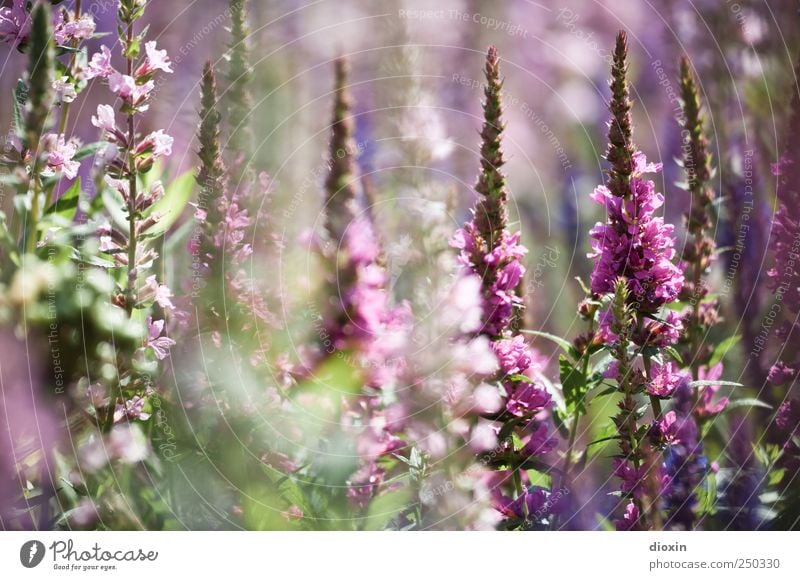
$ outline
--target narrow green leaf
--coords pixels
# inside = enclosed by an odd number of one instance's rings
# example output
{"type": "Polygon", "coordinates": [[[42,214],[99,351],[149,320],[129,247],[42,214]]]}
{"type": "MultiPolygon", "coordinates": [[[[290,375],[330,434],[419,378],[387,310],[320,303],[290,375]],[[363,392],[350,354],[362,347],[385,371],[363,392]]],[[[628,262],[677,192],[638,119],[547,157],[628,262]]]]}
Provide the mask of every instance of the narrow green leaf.
{"type": "Polygon", "coordinates": [[[178,220],[188,204],[196,183],[194,171],[189,170],[174,180],[166,187],[164,196],[154,204],[147,215],[157,214],[160,216],[156,224],[147,230],[145,234],[156,236],[163,234],[178,220]]]}
{"type": "Polygon", "coordinates": [[[15,132],[19,136],[24,135],[24,120],[22,112],[23,107],[27,100],[27,86],[20,78],[13,92],[13,120],[15,132]]]}
{"type": "Polygon", "coordinates": [[[555,343],[571,355],[573,355],[574,350],[571,344],[566,340],[562,338],[552,334],[541,331],[529,330],[520,330],[521,333],[528,334],[545,338],[555,343]]]}
{"type": "Polygon", "coordinates": [[[715,380],[697,380],[691,382],[689,386],[694,387],[709,386],[718,385],[723,386],[744,387],[744,385],[740,383],[731,381],[715,380]]]}
{"type": "Polygon", "coordinates": [[[69,220],[73,219],[77,211],[81,190],[81,179],[79,176],[67,191],[48,208],[45,211],[44,215],[60,216],[69,220]]]}
{"type": "Polygon", "coordinates": [[[755,398],[744,398],[730,401],[726,407],[725,411],[743,407],[757,407],[772,410],[773,408],[772,406],[765,402],[755,398]]]}
{"type": "Polygon", "coordinates": [[[716,346],[708,364],[712,366],[723,360],[731,349],[738,344],[741,339],[741,335],[734,335],[724,340],[716,346]]]}
{"type": "Polygon", "coordinates": [[[559,356],[560,380],[566,404],[569,411],[573,411],[582,407],[583,400],[584,396],[588,389],[586,378],[580,370],[570,363],[564,355],[559,356]]]}
{"type": "Polygon", "coordinates": [[[370,504],[364,526],[365,531],[377,531],[385,529],[389,523],[405,509],[411,498],[410,490],[407,486],[399,489],[388,492],[375,498],[370,504]]]}
{"type": "Polygon", "coordinates": [[[81,160],[92,156],[109,144],[106,142],[100,141],[84,145],[77,150],[73,158],[75,160],[81,160]]]}

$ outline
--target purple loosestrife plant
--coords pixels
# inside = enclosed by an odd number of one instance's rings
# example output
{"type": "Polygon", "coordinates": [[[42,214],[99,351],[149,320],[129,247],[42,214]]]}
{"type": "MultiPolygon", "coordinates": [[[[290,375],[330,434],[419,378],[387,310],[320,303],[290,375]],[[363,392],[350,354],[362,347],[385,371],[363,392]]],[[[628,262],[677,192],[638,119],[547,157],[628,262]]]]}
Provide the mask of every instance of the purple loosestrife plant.
{"type": "Polygon", "coordinates": [[[800,269],[797,262],[797,252],[800,245],[800,125],[800,94],[793,83],[792,88],[793,93],[789,123],[786,134],[783,154],[772,169],[777,178],[777,200],[779,207],[773,221],[773,230],[770,247],[774,262],[768,273],[768,284],[785,313],[783,322],[775,334],[782,340],[780,357],[770,369],[768,379],[774,387],[779,387],[778,393],[770,398],[780,404],[768,429],[767,440],[779,446],[782,450],[776,465],[785,471],[777,486],[781,496],[779,508],[778,524],[785,529],[794,529],[798,525],[800,509],[800,462],[798,458],[797,429],[792,427],[792,421],[796,423],[800,406],[796,385],[800,368],[800,329],[797,321],[800,314],[800,269]]]}
{"type": "Polygon", "coordinates": [[[683,377],[675,392],[673,409],[666,413],[658,423],[658,427],[661,437],[667,444],[665,463],[664,507],[665,511],[665,524],[666,528],[689,530],[695,529],[697,517],[698,492],[703,484],[709,468],[709,462],[705,455],[700,429],[693,413],[695,407],[693,390],[689,383],[688,377],[683,377]]]}
{"type": "MultiPolygon", "coordinates": [[[[113,302],[131,315],[134,310],[156,310],[147,319],[147,337],[144,348],[157,360],[165,359],[174,341],[164,335],[164,321],[155,317],[172,314],[175,310],[170,289],[149,272],[158,256],[151,241],[156,236],[153,232],[161,217],[154,208],[165,192],[160,180],[145,187],[144,175],[152,169],[156,161],[171,154],[173,139],[161,129],[142,137],[137,133],[137,117],[149,109],[157,73],[173,73],[171,63],[165,51],[157,48],[155,41],[147,41],[143,33],[135,34],[135,28],[145,9],[146,2],[139,0],[121,0],[117,14],[123,36],[120,46],[124,64],[123,72],[112,66],[112,52],[104,44],[90,61],[85,75],[87,79],[103,79],[119,101],[123,122],[118,126],[116,110],[110,105],[100,104],[91,124],[103,131],[108,144],[105,184],[112,192],[104,200],[112,220],[100,224],[97,229],[100,240],[100,249],[108,255],[124,280],[113,302]],[[127,229],[114,218],[115,212],[125,216],[127,229]]],[[[105,428],[110,430],[119,405],[125,406],[131,396],[145,397],[152,394],[152,385],[137,368],[138,363],[131,359],[121,363],[120,389],[123,399],[109,406],[105,428]]]]}
{"type": "MultiPolygon", "coordinates": [[[[712,176],[711,159],[704,130],[704,118],[698,90],[689,60],[685,57],[680,60],[679,80],[683,115],[681,121],[684,136],[682,164],[692,205],[686,216],[687,229],[689,236],[682,256],[685,282],[680,294],[680,299],[688,304],[682,315],[682,334],[679,344],[683,350],[682,355],[692,379],[720,378],[723,363],[717,363],[712,371],[708,366],[713,352],[712,348],[703,346],[710,331],[717,321],[718,304],[716,299],[708,299],[709,287],[706,279],[715,254],[715,242],[707,233],[713,224],[712,205],[715,195],[709,183],[712,176]]],[[[717,389],[709,385],[693,390],[682,377],[675,392],[675,408],[657,423],[663,442],[668,446],[666,455],[667,488],[665,498],[668,528],[693,529],[696,517],[697,495],[704,481],[708,466],[700,436],[704,416],[699,412],[702,401],[706,401],[717,389]]],[[[721,400],[723,407],[727,400],[721,400]]]]}
{"type": "Polygon", "coordinates": [[[154,78],[159,71],[172,73],[171,64],[164,50],[157,49],[155,41],[146,41],[142,35],[135,34],[136,22],[142,17],[146,3],[140,0],[122,0],[119,7],[118,18],[125,35],[121,43],[125,71],[121,72],[112,67],[112,52],[104,45],[91,59],[86,77],[103,79],[121,102],[120,110],[124,119],[122,126],[118,126],[114,107],[103,104],[98,106],[96,116],[92,117],[92,124],[103,131],[112,148],[105,181],[107,186],[116,191],[123,203],[128,227],[126,232],[117,231],[111,226],[106,226],[105,248],[126,272],[124,291],[117,300],[129,313],[143,302],[155,299],[159,306],[168,311],[172,309],[171,292],[156,281],[155,277],[149,276],[140,288],[142,276],[156,259],[156,252],[145,243],[148,232],[161,217],[152,213],[152,208],[164,194],[163,186],[159,180],[141,192],[141,177],[150,170],[158,159],[171,155],[173,139],[162,130],[158,130],[142,138],[136,131],[137,116],[148,110],[151,92],[155,89],[154,78]],[[146,52],[141,54],[142,44],[146,52]]]}
{"type": "MultiPolygon", "coordinates": [[[[14,122],[0,161],[10,171],[9,182],[25,200],[17,206],[25,211],[18,214],[15,234],[21,235],[20,247],[30,252],[41,246],[43,240],[65,224],[58,222],[59,205],[53,201],[61,183],[76,179],[80,166],[79,161],[96,151],[96,146],[81,146],[79,139],[66,136],[70,104],[86,86],[86,76],[80,64],[86,51],[79,45],[94,34],[94,22],[90,16],[82,15],[78,1],[72,14],[63,9],[52,16],[47,3],[37,3],[29,15],[26,3],[15,3],[0,18],[9,18],[23,27],[16,31],[22,35],[18,48],[28,53],[29,63],[26,79],[18,82],[14,94],[14,122]],[[47,132],[57,121],[57,132],[47,132]]],[[[61,204],[61,208],[77,202],[80,186],[79,182],[72,184],[70,199],[61,204]]],[[[10,34],[6,25],[0,32],[10,34]]]]}
{"type": "Polygon", "coordinates": [[[347,62],[339,57],[334,65],[335,91],[327,177],[325,181],[325,235],[323,257],[328,269],[325,289],[328,293],[327,306],[320,314],[325,338],[320,346],[321,361],[338,358],[349,362],[353,370],[361,368],[366,387],[355,397],[345,397],[343,403],[353,424],[360,467],[348,480],[347,498],[354,508],[362,512],[380,491],[391,462],[384,461],[406,445],[397,435],[397,423],[387,418],[381,406],[381,396],[384,389],[394,385],[402,366],[396,355],[403,346],[411,313],[405,304],[392,308],[389,303],[388,276],[381,262],[380,244],[368,211],[360,211],[356,194],[356,151],[353,140],[354,127],[351,111],[352,104],[347,89],[347,62]]]}
{"type": "Polygon", "coordinates": [[[709,182],[712,176],[711,159],[704,130],[704,118],[698,90],[688,57],[680,60],[680,82],[683,118],[682,125],[684,130],[683,157],[682,163],[686,178],[687,188],[691,195],[691,208],[686,217],[687,229],[689,236],[682,256],[685,280],[679,298],[690,305],[683,316],[683,336],[680,344],[684,347],[683,358],[687,361],[693,380],[698,380],[701,367],[706,364],[712,353],[710,348],[703,348],[703,343],[709,330],[716,323],[717,299],[707,299],[709,288],[706,280],[715,252],[715,243],[708,233],[713,224],[712,206],[715,196],[709,182]]]}
{"type": "Polygon", "coordinates": [[[675,255],[673,228],[654,214],[664,203],[664,197],[655,191],[655,184],[642,175],[661,170],[661,164],[649,164],[642,153],[637,151],[632,140],[631,103],[627,81],[627,41],[625,31],[618,34],[613,60],[610,109],[612,114],[608,132],[609,145],[606,157],[611,165],[607,186],[597,186],[591,198],[606,208],[607,220],[590,230],[593,252],[589,255],[595,262],[591,278],[591,291],[598,296],[611,296],[611,308],[600,314],[600,332],[608,341],[616,363],[610,375],[617,380],[622,398],[616,420],[621,453],[614,470],[623,481],[623,496],[636,504],[626,511],[626,519],[619,524],[623,527],[657,528],[660,519],[658,499],[648,482],[659,478],[651,470],[660,468],[646,440],[646,428],[637,423],[642,417],[635,395],[645,390],[649,394],[655,418],[661,419],[660,400],[670,397],[676,386],[673,367],[668,361],[654,364],[653,359],[663,357],[662,348],[677,341],[677,316],[660,316],[661,307],[676,301],[683,285],[683,274],[672,261],[675,255]],[[640,519],[636,524],[630,522],[633,513],[640,519]]]}
{"type": "Polygon", "coordinates": [[[249,30],[247,24],[247,0],[229,0],[229,11],[231,18],[231,41],[227,58],[229,66],[227,74],[228,124],[230,131],[226,148],[231,162],[236,169],[236,178],[240,179],[243,175],[251,153],[253,144],[253,135],[250,122],[253,106],[253,101],[250,89],[252,74],[250,63],[250,50],[248,44],[249,30]]]}
{"type": "MultiPolygon", "coordinates": [[[[248,241],[252,233],[253,221],[247,208],[250,194],[258,189],[267,193],[271,186],[270,177],[263,172],[256,182],[249,180],[233,189],[232,178],[223,160],[220,138],[222,117],[218,109],[216,79],[212,64],[205,64],[201,86],[200,124],[198,132],[200,166],[196,178],[200,191],[194,216],[199,226],[189,242],[189,249],[201,281],[191,282],[199,288],[192,292],[192,297],[201,299],[204,305],[203,320],[199,327],[211,334],[212,340],[217,347],[221,346],[223,333],[233,326],[245,332],[256,332],[257,320],[273,327],[276,323],[260,290],[255,289],[243,266],[253,254],[253,247],[248,241]]],[[[263,362],[263,353],[254,353],[250,358],[252,364],[263,362]]]]}
{"type": "Polygon", "coordinates": [[[512,327],[512,321],[523,305],[517,291],[525,271],[521,259],[528,251],[520,242],[520,233],[510,233],[507,222],[507,207],[508,196],[504,175],[501,170],[504,163],[501,141],[504,124],[502,117],[502,81],[499,69],[500,61],[496,47],[490,47],[486,56],[485,77],[484,123],[481,133],[481,169],[475,189],[479,195],[470,220],[454,236],[451,244],[460,251],[460,262],[468,272],[479,277],[482,285],[483,309],[483,323],[478,333],[488,337],[500,365],[498,379],[502,385],[503,407],[500,412],[493,415],[500,451],[490,463],[491,468],[502,470],[493,490],[496,509],[508,519],[507,526],[537,527],[546,522],[553,509],[547,490],[524,486],[523,475],[531,468],[548,469],[542,459],[554,448],[555,442],[550,435],[544,417],[551,404],[551,396],[536,379],[537,356],[512,327]]]}

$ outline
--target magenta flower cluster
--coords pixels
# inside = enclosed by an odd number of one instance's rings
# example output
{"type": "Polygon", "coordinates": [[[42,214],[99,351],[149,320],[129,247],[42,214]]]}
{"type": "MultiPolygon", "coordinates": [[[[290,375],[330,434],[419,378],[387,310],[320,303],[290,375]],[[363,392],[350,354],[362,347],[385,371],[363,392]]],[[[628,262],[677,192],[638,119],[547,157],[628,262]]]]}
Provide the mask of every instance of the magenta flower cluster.
{"type": "Polygon", "coordinates": [[[663,165],[648,163],[643,153],[637,152],[634,156],[634,170],[630,180],[630,195],[623,198],[615,195],[604,185],[598,186],[591,196],[595,202],[605,207],[607,214],[607,223],[597,225],[590,231],[593,252],[588,257],[596,259],[591,278],[591,290],[600,295],[613,293],[615,281],[621,277],[626,279],[633,298],[638,302],[642,311],[655,312],[663,305],[675,301],[683,285],[683,274],[673,261],[675,255],[674,226],[665,223],[663,218],[653,215],[664,203],[663,195],[655,191],[654,181],[641,178],[644,174],[660,171],[663,165]]]}

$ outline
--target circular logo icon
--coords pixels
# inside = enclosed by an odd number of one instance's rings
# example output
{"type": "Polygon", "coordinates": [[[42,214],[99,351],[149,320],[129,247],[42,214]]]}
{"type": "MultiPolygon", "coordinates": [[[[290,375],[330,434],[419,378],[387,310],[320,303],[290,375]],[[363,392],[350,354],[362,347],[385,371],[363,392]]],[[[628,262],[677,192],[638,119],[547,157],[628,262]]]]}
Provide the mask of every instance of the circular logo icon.
{"type": "Polygon", "coordinates": [[[42,542],[35,540],[30,540],[23,544],[20,550],[20,560],[23,566],[27,568],[33,568],[41,563],[45,555],[45,547],[42,542]]]}

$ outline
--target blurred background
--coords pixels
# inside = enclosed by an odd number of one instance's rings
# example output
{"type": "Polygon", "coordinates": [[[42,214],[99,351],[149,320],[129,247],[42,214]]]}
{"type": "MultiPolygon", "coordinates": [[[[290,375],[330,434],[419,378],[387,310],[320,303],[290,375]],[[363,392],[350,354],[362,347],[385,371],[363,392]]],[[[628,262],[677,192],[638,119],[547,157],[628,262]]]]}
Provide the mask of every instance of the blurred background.
{"type": "MultiPolygon", "coordinates": [[[[314,226],[321,199],[313,168],[322,164],[328,133],[333,58],[344,54],[350,62],[362,172],[380,195],[397,198],[406,187],[408,211],[414,211],[415,183],[435,184],[458,201],[454,224],[462,221],[471,202],[476,171],[483,57],[489,43],[499,46],[505,76],[507,169],[514,208],[530,252],[530,323],[569,335],[576,296],[581,292],[572,276],[588,276],[586,233],[599,217],[595,204],[581,202],[602,179],[610,51],[618,29],[629,32],[636,141],[650,159],[665,163],[658,185],[665,194],[667,219],[679,225],[689,197],[673,184],[679,180],[680,130],[675,120],[677,102],[677,58],[688,55],[698,75],[707,104],[718,192],[730,198],[743,186],[744,151],[753,151],[754,201],[766,218],[773,211],[775,182],[768,170],[782,141],[798,43],[798,3],[794,1],[665,0],[661,2],[568,0],[564,2],[449,0],[438,2],[263,0],[250,2],[251,45],[257,47],[253,55],[255,104],[248,120],[258,139],[253,164],[268,170],[275,183],[274,216],[292,207],[289,219],[277,219],[273,225],[290,245],[305,228],[314,226]]],[[[158,84],[160,105],[144,118],[142,132],[164,127],[177,140],[171,163],[176,174],[195,165],[198,84],[204,60],[210,59],[222,68],[229,25],[228,3],[221,0],[154,2],[147,12],[152,38],[169,51],[177,73],[158,84]]],[[[9,94],[26,63],[23,56],[2,45],[0,55],[3,94],[9,94]]],[[[97,18],[99,30],[113,30],[116,15],[113,1],[97,0],[83,7],[97,18]]],[[[735,212],[722,203],[718,245],[735,245],[735,212]]],[[[95,109],[97,88],[81,94],[73,120],[95,109]]],[[[747,243],[748,262],[762,264],[763,239],[747,243]]],[[[84,123],[71,129],[86,140],[94,140],[96,130],[84,123]]],[[[1,99],[0,118],[10,120],[11,99],[1,99]]]]}
{"type": "MultiPolygon", "coordinates": [[[[315,286],[314,266],[300,240],[302,232],[321,228],[321,187],[330,123],[333,59],[345,55],[350,64],[362,185],[370,197],[383,238],[395,297],[410,297],[412,271],[424,271],[427,257],[424,237],[412,235],[410,222],[424,228],[426,212],[446,211],[455,231],[474,202],[485,51],[491,43],[499,48],[505,80],[506,158],[512,210],[528,249],[525,291],[528,327],[572,338],[582,329],[574,307],[584,294],[576,278],[589,279],[587,230],[604,217],[587,196],[604,178],[609,68],[614,37],[621,28],[628,32],[636,143],[650,160],[665,164],[656,185],[666,195],[666,220],[676,224],[680,254],[689,199],[680,182],[681,133],[678,123],[677,64],[687,54],[700,82],[716,171],[714,182],[719,199],[716,241],[724,249],[714,269],[714,285],[722,291],[725,322],[716,329],[720,337],[742,334],[741,350],[727,360],[727,380],[745,382],[756,396],[764,395],[766,373],[773,361],[752,352],[769,296],[762,278],[770,265],[766,250],[775,203],[775,179],[770,170],[783,144],[800,43],[798,4],[795,0],[660,0],[566,0],[557,3],[526,0],[446,0],[434,2],[253,0],[249,2],[254,105],[246,122],[257,138],[252,165],[269,172],[273,183],[269,217],[255,235],[279,239],[282,251],[277,270],[252,264],[254,279],[291,281],[278,317],[289,328],[288,312],[300,306],[315,286]],[[740,217],[750,215],[746,229],[740,217]]],[[[150,37],[169,52],[176,73],[159,81],[156,106],[142,118],[141,133],[162,128],[176,139],[168,170],[174,177],[197,166],[195,139],[201,70],[206,59],[224,68],[229,23],[228,2],[221,0],[151,1],[146,17],[151,26],[150,37]]],[[[9,96],[25,65],[25,57],[5,45],[0,47],[0,94],[9,96]]],[[[107,0],[84,2],[84,11],[95,15],[99,30],[115,30],[116,4],[107,0]]],[[[79,96],[72,119],[86,119],[106,96],[98,85],[79,96]]],[[[97,130],[83,120],[67,130],[88,142],[97,139],[97,130]]],[[[0,99],[2,126],[10,124],[12,98],[0,99]]],[[[272,338],[288,350],[295,341],[293,331],[272,338]]],[[[106,39],[95,39],[88,44],[90,54],[106,39]]],[[[547,371],[557,379],[557,365],[547,371]]],[[[598,405],[592,412],[609,414],[598,405]]]]}

